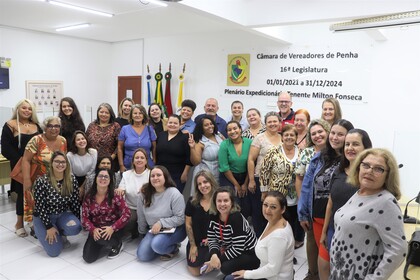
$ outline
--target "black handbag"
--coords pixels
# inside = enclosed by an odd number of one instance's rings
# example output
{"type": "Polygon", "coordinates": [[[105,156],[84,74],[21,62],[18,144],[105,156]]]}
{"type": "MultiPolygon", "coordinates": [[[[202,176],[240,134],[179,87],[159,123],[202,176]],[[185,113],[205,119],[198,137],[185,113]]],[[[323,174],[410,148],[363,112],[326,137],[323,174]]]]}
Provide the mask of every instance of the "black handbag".
{"type": "Polygon", "coordinates": [[[408,269],[410,265],[420,266],[420,230],[416,230],[412,235],[412,237],[409,243],[408,250],[408,252],[406,260],[406,264],[404,268],[404,278],[408,280],[410,280],[407,276],[408,269]]]}

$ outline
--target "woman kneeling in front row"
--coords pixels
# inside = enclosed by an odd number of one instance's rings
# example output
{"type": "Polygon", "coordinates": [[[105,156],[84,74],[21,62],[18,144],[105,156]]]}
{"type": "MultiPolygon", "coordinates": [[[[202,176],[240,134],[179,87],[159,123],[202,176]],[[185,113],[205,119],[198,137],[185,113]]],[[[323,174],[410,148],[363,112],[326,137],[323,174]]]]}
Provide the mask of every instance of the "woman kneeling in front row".
{"type": "Polygon", "coordinates": [[[65,155],[61,152],[53,152],[50,164],[51,168],[48,169],[48,173],[39,178],[35,181],[34,190],[35,209],[34,210],[34,227],[36,235],[47,254],[52,257],[56,257],[61,253],[62,249],[70,246],[66,236],[77,235],[81,230],[80,219],[80,214],[79,191],[76,179],[71,173],[71,169],[68,161],[65,155]]]}

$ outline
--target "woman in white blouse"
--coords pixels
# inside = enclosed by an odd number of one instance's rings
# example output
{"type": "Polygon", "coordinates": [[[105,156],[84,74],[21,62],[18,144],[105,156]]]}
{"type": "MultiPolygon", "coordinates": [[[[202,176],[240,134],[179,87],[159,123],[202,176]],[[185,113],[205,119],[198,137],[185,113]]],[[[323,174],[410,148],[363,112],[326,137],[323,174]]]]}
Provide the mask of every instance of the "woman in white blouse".
{"type": "Polygon", "coordinates": [[[294,242],[294,238],[292,228],[282,215],[286,211],[287,200],[281,193],[269,191],[263,202],[263,214],[268,223],[255,248],[256,255],[261,261],[259,269],[250,270],[241,270],[235,272],[230,276],[225,279],[233,278],[258,279],[265,278],[269,280],[288,280],[293,279],[294,275],[293,268],[294,242]]]}
{"type": "MultiPolygon", "coordinates": [[[[82,186],[85,181],[87,175],[94,173],[96,165],[97,159],[97,150],[91,147],[87,139],[86,134],[82,131],[78,130],[74,132],[70,145],[70,149],[67,155],[71,168],[72,172],[75,176],[78,182],[78,186],[82,186]]],[[[83,196],[85,191],[81,190],[79,195],[83,196]]]]}
{"type": "Polygon", "coordinates": [[[126,232],[131,233],[132,240],[139,236],[137,221],[137,200],[138,200],[140,191],[143,185],[149,181],[150,169],[148,162],[148,158],[146,150],[142,148],[138,148],[134,153],[132,159],[132,169],[129,170],[123,173],[121,183],[120,181],[119,187],[115,191],[118,195],[125,196],[125,198],[127,205],[130,209],[131,215],[129,222],[125,228],[126,232]]]}

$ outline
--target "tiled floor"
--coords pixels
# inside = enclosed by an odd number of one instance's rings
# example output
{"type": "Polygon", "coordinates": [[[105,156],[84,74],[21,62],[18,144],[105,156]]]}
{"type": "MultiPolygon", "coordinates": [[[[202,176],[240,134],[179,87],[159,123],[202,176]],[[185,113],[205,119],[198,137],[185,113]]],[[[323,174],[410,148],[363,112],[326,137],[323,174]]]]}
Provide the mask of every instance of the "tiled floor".
{"type": "MultiPolygon", "coordinates": [[[[83,232],[77,236],[68,238],[72,245],[69,249],[65,249],[57,258],[48,257],[37,240],[30,236],[25,238],[19,238],[14,233],[15,216],[14,205],[6,194],[0,194],[0,279],[108,279],[152,279],[156,280],[179,279],[195,279],[188,273],[185,255],[186,239],[182,244],[180,255],[167,263],[158,259],[149,263],[142,263],[136,260],[136,251],[138,240],[131,241],[124,244],[124,249],[119,257],[111,260],[104,257],[91,264],[85,263],[82,258],[82,249],[88,233],[83,232]]],[[[306,255],[303,247],[295,251],[298,264],[294,267],[296,272],[295,279],[303,279],[307,270],[306,255]]],[[[199,279],[221,279],[222,275],[216,272],[212,272],[199,279]]]]}

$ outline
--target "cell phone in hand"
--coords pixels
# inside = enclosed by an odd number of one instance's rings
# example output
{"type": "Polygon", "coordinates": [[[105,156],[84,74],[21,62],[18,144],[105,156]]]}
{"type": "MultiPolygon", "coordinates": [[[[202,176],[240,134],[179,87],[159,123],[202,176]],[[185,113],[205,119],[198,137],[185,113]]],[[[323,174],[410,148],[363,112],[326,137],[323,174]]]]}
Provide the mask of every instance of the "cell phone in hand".
{"type": "Polygon", "coordinates": [[[205,273],[208,267],[207,263],[206,265],[205,263],[200,269],[200,273],[201,275],[205,273]]]}

